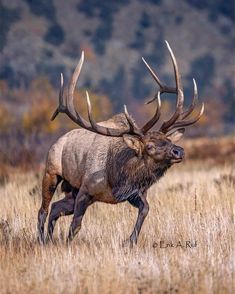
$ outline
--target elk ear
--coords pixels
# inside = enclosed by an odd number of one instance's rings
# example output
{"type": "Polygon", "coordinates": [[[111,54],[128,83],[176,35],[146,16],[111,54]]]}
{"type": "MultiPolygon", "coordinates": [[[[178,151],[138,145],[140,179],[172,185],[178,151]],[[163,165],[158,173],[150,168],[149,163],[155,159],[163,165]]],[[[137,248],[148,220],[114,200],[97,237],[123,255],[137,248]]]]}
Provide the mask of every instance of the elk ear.
{"type": "Polygon", "coordinates": [[[185,128],[180,128],[182,129],[179,129],[168,135],[167,138],[171,140],[172,143],[175,143],[179,141],[183,135],[185,131],[185,128]]]}
{"type": "Polygon", "coordinates": [[[138,137],[133,136],[125,134],[124,133],[123,138],[124,142],[126,143],[128,147],[134,150],[138,156],[138,157],[142,157],[142,153],[144,148],[143,144],[138,137]]]}

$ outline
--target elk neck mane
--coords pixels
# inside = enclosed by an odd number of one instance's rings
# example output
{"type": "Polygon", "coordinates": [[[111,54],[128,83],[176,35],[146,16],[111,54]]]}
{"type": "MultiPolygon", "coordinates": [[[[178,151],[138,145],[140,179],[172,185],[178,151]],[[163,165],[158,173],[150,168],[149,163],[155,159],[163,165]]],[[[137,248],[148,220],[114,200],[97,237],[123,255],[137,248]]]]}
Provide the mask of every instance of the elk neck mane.
{"type": "Polygon", "coordinates": [[[161,178],[170,166],[169,162],[164,161],[160,162],[156,162],[151,158],[145,154],[141,159],[136,155],[135,151],[128,147],[123,141],[119,141],[110,149],[107,160],[107,172],[109,184],[111,185],[112,189],[113,196],[119,201],[131,200],[139,195],[139,193],[143,193],[152,185],[161,178]]]}

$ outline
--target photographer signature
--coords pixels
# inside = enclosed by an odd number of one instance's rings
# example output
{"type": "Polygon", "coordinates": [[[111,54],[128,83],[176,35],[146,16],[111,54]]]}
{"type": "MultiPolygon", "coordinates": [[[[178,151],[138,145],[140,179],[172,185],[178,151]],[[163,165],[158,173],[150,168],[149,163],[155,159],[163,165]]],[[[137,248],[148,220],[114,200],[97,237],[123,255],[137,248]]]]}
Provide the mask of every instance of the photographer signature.
{"type": "Polygon", "coordinates": [[[160,242],[154,241],[153,246],[153,248],[158,248],[162,249],[171,248],[175,248],[188,249],[197,247],[197,245],[198,245],[196,240],[178,241],[175,242],[171,241],[168,242],[163,240],[158,241],[160,242]]]}

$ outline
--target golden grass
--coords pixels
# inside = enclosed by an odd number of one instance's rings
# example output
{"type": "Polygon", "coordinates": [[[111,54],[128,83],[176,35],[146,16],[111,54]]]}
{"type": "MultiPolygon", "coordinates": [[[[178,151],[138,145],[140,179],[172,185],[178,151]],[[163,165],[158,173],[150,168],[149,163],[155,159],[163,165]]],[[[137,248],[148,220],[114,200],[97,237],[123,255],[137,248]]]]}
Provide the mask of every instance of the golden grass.
{"type": "Polygon", "coordinates": [[[31,173],[11,175],[10,180],[0,188],[0,293],[235,293],[235,225],[234,221],[235,207],[235,181],[234,164],[215,166],[208,165],[204,162],[189,162],[174,166],[161,181],[149,191],[150,212],[143,226],[139,239],[138,245],[132,249],[122,247],[122,241],[128,237],[132,230],[138,212],[127,203],[116,205],[98,203],[89,208],[84,218],[82,229],[72,244],[67,248],[64,242],[71,218],[65,216],[59,220],[55,232],[56,244],[40,247],[36,241],[36,229],[37,213],[40,201],[40,179],[31,173]],[[171,247],[165,248],[160,248],[161,239],[165,244],[172,242],[175,246],[179,240],[184,247],[186,241],[197,242],[197,246],[192,248],[171,247]]]}

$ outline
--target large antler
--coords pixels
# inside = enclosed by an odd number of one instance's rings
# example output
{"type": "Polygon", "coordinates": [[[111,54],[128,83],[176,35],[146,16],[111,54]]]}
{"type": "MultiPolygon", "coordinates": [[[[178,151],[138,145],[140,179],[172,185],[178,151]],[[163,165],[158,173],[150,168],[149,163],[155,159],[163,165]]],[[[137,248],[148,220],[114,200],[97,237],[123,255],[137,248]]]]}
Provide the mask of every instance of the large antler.
{"type": "Polygon", "coordinates": [[[59,113],[65,113],[70,119],[83,128],[84,128],[93,132],[108,136],[120,137],[124,134],[129,134],[142,135],[141,131],[136,125],[131,118],[126,110],[125,114],[127,118],[129,125],[126,129],[117,129],[105,127],[100,125],[96,123],[92,115],[92,110],[88,92],[86,92],[87,101],[88,109],[88,114],[89,122],[83,118],[75,108],[73,103],[74,97],[74,91],[78,77],[79,77],[84,60],[84,53],[83,51],[78,64],[73,74],[68,87],[67,95],[64,96],[63,74],[61,74],[61,81],[59,97],[59,105],[52,116],[50,120],[54,120],[59,113]]]}
{"type": "Polygon", "coordinates": [[[203,103],[199,113],[195,118],[186,120],[193,111],[195,107],[198,96],[196,81],[193,78],[194,88],[194,97],[189,109],[183,112],[183,107],[184,97],[182,84],[177,62],[172,50],[166,40],[167,47],[170,54],[173,65],[176,84],[176,88],[167,86],[161,81],[147,62],[142,58],[150,73],[159,86],[160,88],[155,96],[149,103],[153,102],[155,99],[157,102],[157,107],[154,116],[141,128],[138,127],[133,119],[129,114],[125,105],[124,106],[124,113],[126,117],[128,125],[125,129],[119,129],[109,128],[96,123],[92,114],[92,109],[88,92],[86,92],[89,122],[83,118],[75,108],[73,101],[74,90],[84,61],[84,53],[83,51],[81,57],[68,86],[67,95],[64,96],[64,91],[63,76],[61,73],[61,81],[59,97],[59,105],[51,118],[53,121],[59,113],[63,113],[67,114],[69,118],[81,127],[96,133],[108,136],[120,137],[124,134],[133,134],[141,137],[151,129],[156,123],[160,117],[161,104],[160,95],[163,93],[173,93],[177,94],[176,104],[176,108],[175,112],[169,120],[164,122],[160,128],[160,132],[166,133],[173,129],[181,128],[193,124],[200,119],[204,110],[204,105],[203,103]]]}
{"type": "Polygon", "coordinates": [[[182,84],[177,62],[173,52],[168,42],[165,41],[172,60],[173,65],[176,84],[175,88],[167,86],[161,81],[157,75],[143,57],[142,59],[149,71],[152,76],[159,86],[160,88],[154,98],[147,103],[150,103],[157,99],[158,105],[156,112],[153,118],[142,127],[142,132],[145,133],[154,126],[160,117],[160,103],[159,105],[160,97],[161,93],[176,93],[177,95],[176,104],[176,108],[175,112],[169,120],[164,122],[160,128],[160,132],[166,133],[171,130],[176,128],[181,128],[186,126],[191,125],[198,121],[202,115],[204,111],[204,104],[202,104],[201,109],[198,115],[194,119],[185,120],[193,111],[195,107],[198,97],[197,86],[195,81],[193,78],[194,88],[194,95],[193,100],[190,106],[187,110],[183,112],[183,107],[184,97],[182,84]]]}
{"type": "Polygon", "coordinates": [[[176,129],[184,127],[191,125],[195,123],[200,119],[204,112],[204,103],[202,103],[199,113],[196,116],[196,117],[186,120],[194,110],[196,105],[196,103],[198,100],[198,94],[197,85],[195,79],[193,79],[194,89],[194,94],[192,102],[188,109],[180,115],[180,119],[178,120],[172,125],[167,129],[167,133],[168,132],[173,129],[176,129]]]}

